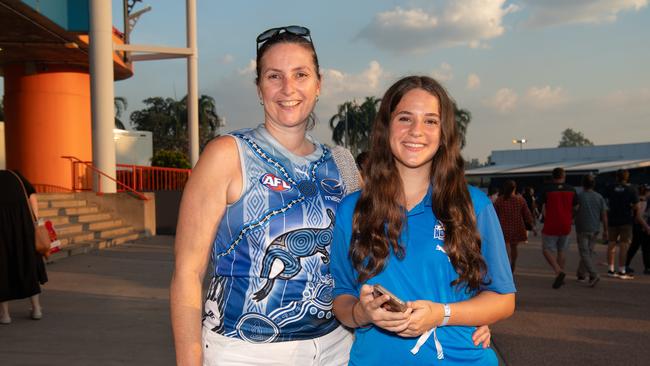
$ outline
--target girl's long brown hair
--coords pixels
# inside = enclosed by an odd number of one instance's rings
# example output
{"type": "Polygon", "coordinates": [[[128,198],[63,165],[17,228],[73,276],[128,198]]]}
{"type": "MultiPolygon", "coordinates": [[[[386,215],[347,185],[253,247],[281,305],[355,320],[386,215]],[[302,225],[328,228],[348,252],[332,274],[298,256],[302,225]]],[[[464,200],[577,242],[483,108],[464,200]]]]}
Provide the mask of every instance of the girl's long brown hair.
{"type": "Polygon", "coordinates": [[[396,167],[389,142],[391,115],[404,95],[410,90],[421,89],[438,98],[440,106],[441,122],[440,145],[434,157],[430,174],[433,188],[432,201],[432,210],[445,229],[445,250],[459,276],[451,285],[466,284],[468,290],[477,290],[483,282],[486,266],[480,251],[481,244],[472,204],[464,176],[464,163],[460,153],[460,142],[457,134],[454,115],[454,103],[443,87],[432,78],[424,76],[409,76],[398,81],[389,88],[383,97],[372,131],[370,152],[364,173],[366,180],[353,216],[353,233],[349,254],[355,268],[359,274],[358,282],[364,282],[384,270],[389,253],[393,250],[398,258],[403,258],[405,250],[400,243],[400,236],[407,215],[402,204],[404,196],[402,181],[396,167]]]}

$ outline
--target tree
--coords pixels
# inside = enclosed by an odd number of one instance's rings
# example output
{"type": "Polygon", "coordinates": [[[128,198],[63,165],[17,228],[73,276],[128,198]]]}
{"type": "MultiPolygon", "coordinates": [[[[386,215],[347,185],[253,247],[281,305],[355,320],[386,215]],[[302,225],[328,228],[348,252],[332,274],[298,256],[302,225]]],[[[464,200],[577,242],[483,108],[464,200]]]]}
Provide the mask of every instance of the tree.
{"type": "Polygon", "coordinates": [[[152,163],[152,166],[163,167],[176,168],[187,169],[192,168],[188,160],[186,155],[179,151],[173,150],[158,150],[151,159],[152,163]]]}
{"type": "Polygon", "coordinates": [[[454,105],[454,113],[458,136],[461,144],[461,149],[463,149],[466,144],[466,135],[469,123],[471,122],[471,112],[465,109],[459,108],[455,102],[454,105]]]}
{"type": "Polygon", "coordinates": [[[375,97],[366,97],[363,103],[359,105],[356,101],[348,102],[338,106],[338,113],[331,117],[329,123],[332,130],[332,138],[335,143],[341,145],[345,141],[348,147],[354,156],[363,151],[368,150],[370,137],[371,128],[376,116],[378,107],[381,100],[375,97]]]}
{"type": "MultiPolygon", "coordinates": [[[[145,108],[134,112],[130,115],[131,124],[138,130],[152,131],[154,154],[160,150],[173,150],[188,153],[189,149],[188,142],[187,110],[186,97],[179,101],[172,98],[152,97],[144,100],[145,108]]],[[[213,138],[217,135],[218,128],[222,126],[222,120],[217,113],[214,99],[210,96],[202,95],[199,99],[199,144],[201,149],[213,138]]]]}
{"type": "Polygon", "coordinates": [[[571,147],[590,146],[594,146],[594,143],[585,137],[582,132],[576,131],[570,128],[568,128],[562,132],[561,137],[558,147],[571,147]]]}
{"type": "Polygon", "coordinates": [[[116,128],[125,130],[126,129],[124,124],[121,119],[120,119],[123,112],[128,108],[128,104],[126,98],[122,97],[115,97],[114,100],[114,112],[115,126],[116,128]]]}

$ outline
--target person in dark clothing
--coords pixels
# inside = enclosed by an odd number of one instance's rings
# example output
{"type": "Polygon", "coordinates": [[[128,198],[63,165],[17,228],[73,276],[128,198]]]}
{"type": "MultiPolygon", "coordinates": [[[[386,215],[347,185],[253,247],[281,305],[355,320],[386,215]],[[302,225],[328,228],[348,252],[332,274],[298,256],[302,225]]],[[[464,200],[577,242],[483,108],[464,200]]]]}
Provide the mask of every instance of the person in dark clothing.
{"type": "Polygon", "coordinates": [[[47,276],[42,256],[35,251],[35,242],[34,227],[29,205],[33,208],[35,214],[38,218],[38,204],[33,186],[21,174],[6,170],[0,170],[0,324],[11,324],[11,319],[9,309],[9,301],[17,299],[30,298],[32,307],[31,318],[35,320],[41,319],[42,313],[39,297],[41,291],[40,284],[47,283],[47,276]],[[29,199],[28,203],[21,185],[21,180],[29,199]]]}
{"type": "Polygon", "coordinates": [[[617,181],[614,185],[608,186],[604,196],[608,202],[609,241],[607,258],[609,267],[608,276],[623,279],[633,279],[632,275],[626,272],[625,264],[628,247],[632,238],[632,226],[639,199],[635,191],[628,183],[629,173],[627,170],[621,169],[616,172],[617,181]],[[617,247],[619,247],[618,273],[615,268],[615,256],[617,247]]]}
{"type": "Polygon", "coordinates": [[[634,271],[630,266],[632,260],[639,248],[641,248],[644,267],[644,274],[650,274],[650,206],[649,202],[650,198],[650,189],[645,185],[638,186],[639,200],[633,225],[633,236],[631,244],[626,257],[626,273],[633,273],[634,271]]]}

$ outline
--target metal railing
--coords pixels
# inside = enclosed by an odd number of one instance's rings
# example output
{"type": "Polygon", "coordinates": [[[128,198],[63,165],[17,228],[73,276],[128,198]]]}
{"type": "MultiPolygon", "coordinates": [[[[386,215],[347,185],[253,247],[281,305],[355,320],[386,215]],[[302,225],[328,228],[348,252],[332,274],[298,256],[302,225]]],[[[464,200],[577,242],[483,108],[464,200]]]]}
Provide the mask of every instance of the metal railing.
{"type": "MultiPolygon", "coordinates": [[[[89,162],[81,160],[73,156],[63,156],[61,157],[68,160],[72,163],[72,168],[71,172],[72,176],[72,191],[92,191],[94,175],[103,176],[116,183],[118,192],[129,192],[133,194],[141,200],[148,200],[148,198],[143,194],[101,171],[89,162]]],[[[103,194],[101,183],[102,179],[98,179],[97,195],[103,194]]]]}
{"type": "Polygon", "coordinates": [[[191,169],[168,168],[162,167],[139,166],[135,165],[117,164],[117,180],[130,187],[139,191],[183,190],[186,183],[191,173],[191,169]]]}
{"type": "Polygon", "coordinates": [[[141,192],[152,191],[177,190],[183,190],[186,183],[191,173],[191,169],[185,169],[156,167],[121,164],[116,164],[116,178],[112,178],[100,171],[89,162],[70,156],[64,156],[63,158],[70,160],[72,164],[72,191],[91,191],[93,188],[93,174],[98,172],[116,182],[118,186],[116,191],[121,192],[129,191],[139,196],[144,197],[141,192]]]}

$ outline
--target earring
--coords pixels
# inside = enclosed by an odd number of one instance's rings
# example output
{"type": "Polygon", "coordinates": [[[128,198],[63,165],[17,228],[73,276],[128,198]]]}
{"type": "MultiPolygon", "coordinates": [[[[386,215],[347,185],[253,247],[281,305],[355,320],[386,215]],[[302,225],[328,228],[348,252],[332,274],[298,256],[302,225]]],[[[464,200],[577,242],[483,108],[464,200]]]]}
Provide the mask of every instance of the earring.
{"type": "Polygon", "coordinates": [[[260,99],[259,104],[262,106],[264,106],[264,102],[260,99]]]}

